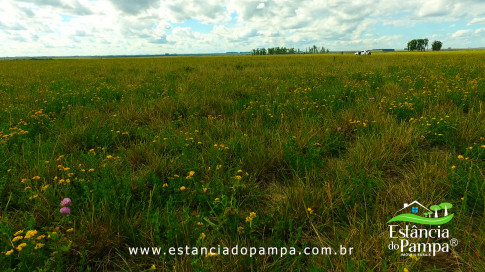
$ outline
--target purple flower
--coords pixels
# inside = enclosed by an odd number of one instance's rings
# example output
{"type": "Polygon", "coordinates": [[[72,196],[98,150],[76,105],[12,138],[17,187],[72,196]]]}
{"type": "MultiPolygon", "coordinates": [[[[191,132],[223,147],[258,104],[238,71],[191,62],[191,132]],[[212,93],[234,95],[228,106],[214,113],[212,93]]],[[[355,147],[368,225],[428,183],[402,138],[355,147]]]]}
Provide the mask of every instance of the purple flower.
{"type": "Polygon", "coordinates": [[[64,207],[60,209],[60,213],[65,214],[69,214],[71,212],[69,208],[68,207],[64,207]]]}
{"type": "Polygon", "coordinates": [[[71,199],[69,198],[65,198],[61,201],[60,205],[64,207],[70,205],[71,203],[71,199]]]}
{"type": "Polygon", "coordinates": [[[369,99],[370,103],[371,102],[375,101],[375,99],[376,98],[372,97],[370,98],[369,99]]]}
{"type": "Polygon", "coordinates": [[[337,127],[337,131],[339,132],[342,131],[342,127],[337,127]]]}

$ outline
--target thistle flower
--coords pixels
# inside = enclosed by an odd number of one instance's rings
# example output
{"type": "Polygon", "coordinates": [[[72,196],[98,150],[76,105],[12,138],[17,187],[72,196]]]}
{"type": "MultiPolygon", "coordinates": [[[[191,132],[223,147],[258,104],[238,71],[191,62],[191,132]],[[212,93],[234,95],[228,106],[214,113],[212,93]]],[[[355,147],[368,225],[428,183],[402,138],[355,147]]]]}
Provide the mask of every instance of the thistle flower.
{"type": "Polygon", "coordinates": [[[61,201],[60,205],[64,207],[70,205],[71,203],[71,199],[69,198],[65,198],[61,201]]]}
{"type": "Polygon", "coordinates": [[[64,207],[60,209],[60,213],[65,214],[69,214],[71,212],[69,208],[68,207],[64,207]]]}

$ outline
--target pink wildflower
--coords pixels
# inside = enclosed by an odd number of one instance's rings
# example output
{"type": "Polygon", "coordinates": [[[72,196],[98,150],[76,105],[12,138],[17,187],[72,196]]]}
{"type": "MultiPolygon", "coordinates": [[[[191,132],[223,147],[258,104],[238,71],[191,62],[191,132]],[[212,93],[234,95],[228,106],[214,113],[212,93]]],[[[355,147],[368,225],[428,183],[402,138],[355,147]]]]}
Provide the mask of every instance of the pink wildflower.
{"type": "Polygon", "coordinates": [[[70,205],[71,203],[71,199],[69,198],[65,198],[61,201],[60,205],[64,207],[70,205]]]}
{"type": "Polygon", "coordinates": [[[65,214],[69,214],[71,212],[69,208],[68,207],[64,207],[60,209],[60,213],[65,214]]]}

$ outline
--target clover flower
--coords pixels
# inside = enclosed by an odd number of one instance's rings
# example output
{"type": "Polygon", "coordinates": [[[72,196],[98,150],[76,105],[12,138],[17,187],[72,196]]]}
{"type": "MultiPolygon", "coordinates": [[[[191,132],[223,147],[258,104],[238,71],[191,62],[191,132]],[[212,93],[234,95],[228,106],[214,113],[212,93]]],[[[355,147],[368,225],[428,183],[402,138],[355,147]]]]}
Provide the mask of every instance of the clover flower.
{"type": "Polygon", "coordinates": [[[65,214],[69,214],[71,211],[68,207],[64,207],[60,209],[60,213],[65,214]]]}
{"type": "Polygon", "coordinates": [[[71,199],[69,198],[64,198],[60,203],[61,206],[65,207],[71,204],[71,199]]]}

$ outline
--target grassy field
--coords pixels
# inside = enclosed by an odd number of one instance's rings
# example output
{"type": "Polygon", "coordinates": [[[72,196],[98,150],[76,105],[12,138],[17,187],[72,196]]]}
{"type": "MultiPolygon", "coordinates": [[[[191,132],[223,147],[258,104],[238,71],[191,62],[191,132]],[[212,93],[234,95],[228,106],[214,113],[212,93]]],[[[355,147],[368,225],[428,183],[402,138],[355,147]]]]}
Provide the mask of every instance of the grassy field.
{"type": "Polygon", "coordinates": [[[169,271],[485,271],[485,120],[485,52],[468,52],[388,53],[369,56],[339,55],[190,57],[139,58],[133,59],[0,60],[0,271],[141,271],[148,270],[169,271]],[[415,200],[428,204],[450,201],[455,217],[446,226],[460,243],[449,252],[430,257],[405,257],[387,248],[390,241],[387,222],[402,205],[415,200]],[[153,256],[130,255],[128,247],[160,247],[164,250],[186,246],[290,247],[354,247],[353,255],[285,256],[153,256]],[[62,198],[71,198],[70,214],[59,213],[62,198]]]}

